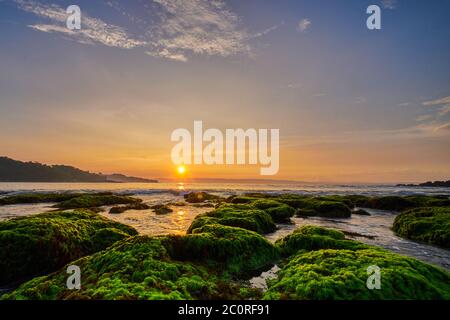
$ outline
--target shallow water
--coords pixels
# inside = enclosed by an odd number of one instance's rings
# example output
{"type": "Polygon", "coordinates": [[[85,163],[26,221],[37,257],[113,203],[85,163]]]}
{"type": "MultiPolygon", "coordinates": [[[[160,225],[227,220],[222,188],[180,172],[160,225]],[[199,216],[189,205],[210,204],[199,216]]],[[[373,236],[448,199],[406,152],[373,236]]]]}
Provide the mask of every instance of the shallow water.
{"type": "Polygon", "coordinates": [[[353,214],[351,218],[332,219],[328,218],[314,217],[302,218],[296,217],[292,218],[293,224],[280,224],[277,231],[266,236],[269,240],[273,242],[292,232],[297,228],[304,225],[316,225],[340,230],[346,233],[346,237],[352,239],[371,245],[381,246],[394,252],[413,257],[418,259],[444,268],[450,271],[450,250],[416,242],[398,237],[394,233],[391,228],[396,215],[394,212],[370,209],[364,209],[372,215],[368,216],[353,214]]]}
{"type": "MultiPolygon", "coordinates": [[[[155,214],[152,209],[144,210],[129,210],[120,214],[108,214],[110,207],[104,207],[105,211],[100,214],[108,218],[134,227],[140,234],[149,235],[185,234],[191,223],[197,215],[212,210],[211,208],[199,208],[187,203],[185,206],[169,205],[173,212],[165,214],[155,214]]],[[[155,194],[151,195],[139,196],[144,202],[150,205],[159,204],[168,204],[178,202],[184,202],[182,197],[169,194],[155,194]]]]}

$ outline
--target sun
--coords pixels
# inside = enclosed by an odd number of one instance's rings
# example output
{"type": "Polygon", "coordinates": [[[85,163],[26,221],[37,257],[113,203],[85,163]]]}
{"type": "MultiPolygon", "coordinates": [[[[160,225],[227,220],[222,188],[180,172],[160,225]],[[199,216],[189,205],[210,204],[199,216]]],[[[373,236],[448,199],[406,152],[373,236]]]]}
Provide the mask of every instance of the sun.
{"type": "Polygon", "coordinates": [[[178,174],[183,175],[186,171],[186,167],[183,165],[181,165],[177,167],[177,170],[178,174]]]}

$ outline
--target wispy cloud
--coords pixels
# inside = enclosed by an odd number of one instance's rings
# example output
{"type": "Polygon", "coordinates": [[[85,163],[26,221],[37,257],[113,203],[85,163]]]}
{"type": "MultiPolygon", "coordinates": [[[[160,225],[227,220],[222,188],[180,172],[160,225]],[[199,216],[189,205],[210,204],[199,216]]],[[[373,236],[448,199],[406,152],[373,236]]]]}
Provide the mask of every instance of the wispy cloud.
{"type": "Polygon", "coordinates": [[[353,99],[355,100],[353,102],[356,104],[362,104],[367,102],[367,99],[364,97],[360,96],[353,99]]]}
{"type": "Polygon", "coordinates": [[[39,17],[47,19],[50,22],[46,24],[32,24],[28,26],[41,32],[61,33],[72,37],[80,43],[98,43],[112,47],[126,48],[127,49],[145,45],[145,41],[139,40],[134,38],[127,33],[125,29],[115,25],[106,23],[99,19],[90,17],[83,13],[82,18],[82,26],[81,30],[71,30],[66,27],[67,12],[59,6],[54,4],[43,4],[33,1],[15,0],[19,8],[25,11],[33,14],[39,17]]]}
{"type": "Polygon", "coordinates": [[[64,36],[72,38],[81,43],[100,44],[113,47],[126,48],[144,47],[146,55],[184,62],[188,60],[189,55],[195,55],[220,56],[225,57],[238,54],[251,54],[249,40],[262,36],[276,29],[276,25],[254,35],[249,35],[236,14],[231,11],[223,0],[150,0],[145,7],[151,14],[146,21],[141,17],[135,17],[116,2],[110,1],[106,3],[112,9],[119,10],[121,14],[128,17],[133,26],[141,29],[141,36],[137,37],[118,25],[107,23],[101,19],[88,16],[86,12],[82,9],[82,30],[71,30],[66,27],[67,14],[63,8],[55,4],[41,4],[34,0],[14,0],[20,9],[33,14],[49,21],[43,24],[30,24],[29,27],[42,32],[63,34],[64,36]]]}
{"type": "Polygon", "coordinates": [[[447,96],[442,98],[428,101],[423,102],[423,105],[426,106],[434,106],[438,107],[438,112],[437,116],[440,117],[444,116],[450,113],[450,96],[447,96]]]}
{"type": "Polygon", "coordinates": [[[150,51],[146,51],[145,53],[150,56],[157,57],[165,58],[171,60],[182,62],[184,62],[188,61],[187,57],[180,53],[173,53],[167,50],[167,49],[163,49],[160,51],[156,51],[154,52],[150,51]]]}
{"type": "Polygon", "coordinates": [[[382,0],[381,3],[383,8],[392,10],[395,9],[396,9],[397,5],[397,0],[382,0]]]}
{"type": "Polygon", "coordinates": [[[150,45],[152,48],[151,52],[157,55],[163,51],[169,57],[177,56],[184,57],[189,54],[228,56],[243,53],[250,53],[250,48],[247,42],[249,36],[245,29],[240,26],[240,22],[238,16],[229,9],[223,1],[219,0],[212,1],[206,0],[153,0],[159,5],[161,21],[151,33],[151,38],[150,45]]]}
{"type": "Polygon", "coordinates": [[[442,131],[450,131],[450,122],[448,122],[435,128],[436,133],[437,132],[442,131]]]}
{"type": "Polygon", "coordinates": [[[297,30],[301,32],[305,32],[311,27],[312,21],[310,19],[306,18],[300,20],[297,27],[297,30]]]}

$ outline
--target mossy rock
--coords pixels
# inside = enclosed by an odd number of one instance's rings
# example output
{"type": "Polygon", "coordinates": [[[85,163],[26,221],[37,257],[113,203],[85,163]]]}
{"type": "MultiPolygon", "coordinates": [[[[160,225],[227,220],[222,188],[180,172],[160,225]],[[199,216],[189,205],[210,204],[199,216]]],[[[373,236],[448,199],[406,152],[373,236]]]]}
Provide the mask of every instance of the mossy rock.
{"type": "Polygon", "coordinates": [[[123,204],[134,204],[139,203],[143,200],[127,196],[118,195],[110,194],[105,194],[101,195],[84,195],[77,197],[58,203],[55,207],[62,209],[68,209],[87,208],[105,206],[123,204]]]}
{"type": "Polygon", "coordinates": [[[152,208],[154,212],[159,215],[167,214],[173,212],[173,210],[166,205],[162,204],[158,204],[158,205],[151,206],[151,210],[152,208]]]}
{"type": "Polygon", "coordinates": [[[69,200],[73,198],[80,196],[84,194],[78,193],[25,193],[23,194],[19,194],[15,195],[7,196],[0,198],[0,206],[6,205],[23,204],[45,203],[60,202],[69,200]]]}
{"type": "Polygon", "coordinates": [[[233,196],[229,198],[228,197],[228,202],[235,204],[248,204],[253,202],[259,199],[258,197],[242,196],[233,196]]]}
{"type": "Polygon", "coordinates": [[[192,233],[193,230],[209,224],[217,224],[242,228],[262,234],[273,232],[276,230],[276,226],[269,214],[262,210],[256,209],[254,207],[246,205],[239,205],[225,204],[214,210],[214,211],[198,215],[194,220],[186,233],[192,233]]]}
{"type": "Polygon", "coordinates": [[[289,222],[291,217],[295,215],[296,210],[292,207],[286,204],[281,203],[277,201],[268,199],[261,199],[253,202],[250,204],[254,207],[263,210],[271,216],[274,222],[282,223],[289,222]]]}
{"type": "Polygon", "coordinates": [[[129,210],[146,210],[150,209],[150,206],[144,203],[143,203],[138,202],[123,206],[116,206],[112,207],[109,211],[110,214],[119,214],[129,210]]]}
{"type": "Polygon", "coordinates": [[[396,196],[384,196],[382,197],[372,197],[367,199],[366,203],[362,204],[362,207],[372,208],[375,209],[384,210],[401,211],[410,208],[416,207],[416,205],[413,201],[408,199],[404,197],[396,196]]]}
{"type": "Polygon", "coordinates": [[[132,300],[141,299],[145,300],[200,299],[231,299],[242,298],[239,294],[239,288],[227,279],[222,279],[206,268],[202,266],[188,262],[173,261],[164,244],[168,240],[164,237],[156,237],[136,236],[119,242],[108,249],[70,263],[79,266],[81,271],[81,290],[68,290],[66,286],[66,280],[68,276],[64,267],[54,274],[34,279],[22,285],[14,291],[3,296],[2,299],[23,299],[44,300],[67,299],[97,299],[132,300]]]}
{"type": "Polygon", "coordinates": [[[250,275],[272,264],[279,256],[278,251],[272,244],[259,234],[245,229],[215,224],[208,224],[201,227],[193,229],[192,233],[185,236],[175,236],[169,237],[169,250],[172,257],[177,260],[188,261],[196,261],[207,265],[215,269],[223,270],[233,275],[250,275]]]}
{"type": "Polygon", "coordinates": [[[283,238],[276,241],[276,245],[284,256],[289,256],[297,253],[300,251],[307,251],[332,248],[337,249],[350,249],[354,250],[368,248],[368,246],[356,241],[348,240],[345,239],[345,234],[340,231],[309,225],[308,226],[304,226],[296,230],[283,238]]]}
{"type": "Polygon", "coordinates": [[[353,210],[352,213],[353,214],[366,216],[370,216],[371,214],[365,210],[363,209],[355,209],[357,210],[353,210]]]}
{"type": "Polygon", "coordinates": [[[186,202],[193,203],[201,203],[207,201],[217,201],[222,200],[222,198],[218,196],[214,195],[204,192],[191,192],[189,193],[184,195],[184,198],[186,202]]]}
{"type": "Polygon", "coordinates": [[[443,247],[450,248],[450,207],[427,207],[423,208],[418,208],[406,211],[396,216],[393,226],[394,232],[403,237],[414,240],[425,242],[443,247]]]}
{"type": "Polygon", "coordinates": [[[277,274],[278,278],[269,281],[268,289],[263,299],[326,300],[339,300],[422,299],[450,299],[450,273],[414,259],[376,248],[356,250],[334,249],[324,249],[300,253],[291,257],[277,274]],[[367,289],[367,283],[369,275],[367,270],[368,266],[378,266],[380,270],[381,289],[367,289]]]}
{"type": "Polygon", "coordinates": [[[315,216],[337,218],[347,218],[351,216],[351,211],[349,207],[345,203],[341,202],[326,200],[321,200],[313,198],[309,199],[305,199],[302,206],[297,210],[297,216],[315,216]]]}
{"type": "Polygon", "coordinates": [[[384,196],[370,197],[359,195],[348,195],[343,197],[351,201],[355,207],[362,207],[382,210],[399,211],[420,207],[437,206],[450,206],[450,202],[449,197],[444,195],[430,196],[425,195],[403,196],[384,196]]]}
{"type": "Polygon", "coordinates": [[[54,271],[70,261],[106,248],[115,242],[138,232],[133,228],[105,218],[89,210],[79,210],[75,211],[49,212],[0,222],[0,285],[21,281],[28,278],[54,271]]]}

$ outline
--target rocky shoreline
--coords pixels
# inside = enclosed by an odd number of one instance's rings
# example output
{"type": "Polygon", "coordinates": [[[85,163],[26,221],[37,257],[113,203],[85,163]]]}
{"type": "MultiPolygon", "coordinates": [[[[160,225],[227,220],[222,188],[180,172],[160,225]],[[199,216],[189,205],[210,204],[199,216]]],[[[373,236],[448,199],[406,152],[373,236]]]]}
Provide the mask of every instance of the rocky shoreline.
{"type": "Polygon", "coordinates": [[[394,223],[394,230],[401,236],[449,248],[450,238],[450,201],[448,196],[371,197],[358,195],[346,196],[319,196],[252,194],[233,196],[227,198],[196,192],[185,196],[186,203],[207,204],[211,210],[196,217],[184,235],[148,236],[138,235],[133,228],[100,216],[97,212],[105,205],[140,206],[140,199],[108,193],[66,195],[50,194],[12,196],[0,198],[0,205],[57,201],[55,211],[0,222],[0,269],[2,286],[21,283],[17,288],[3,295],[2,299],[241,299],[450,299],[450,272],[420,261],[350,239],[341,231],[314,226],[303,226],[273,243],[268,241],[263,235],[273,232],[279,223],[289,223],[291,217],[327,217],[335,219],[347,219],[357,207],[401,211],[394,223]],[[82,289],[69,291],[66,286],[66,265],[78,265],[82,271],[82,289]],[[367,267],[371,265],[376,265],[384,271],[381,290],[370,290],[366,287],[367,267]],[[267,281],[265,290],[253,287],[249,280],[258,275],[272,269],[275,265],[280,268],[275,277],[267,281]]]}

